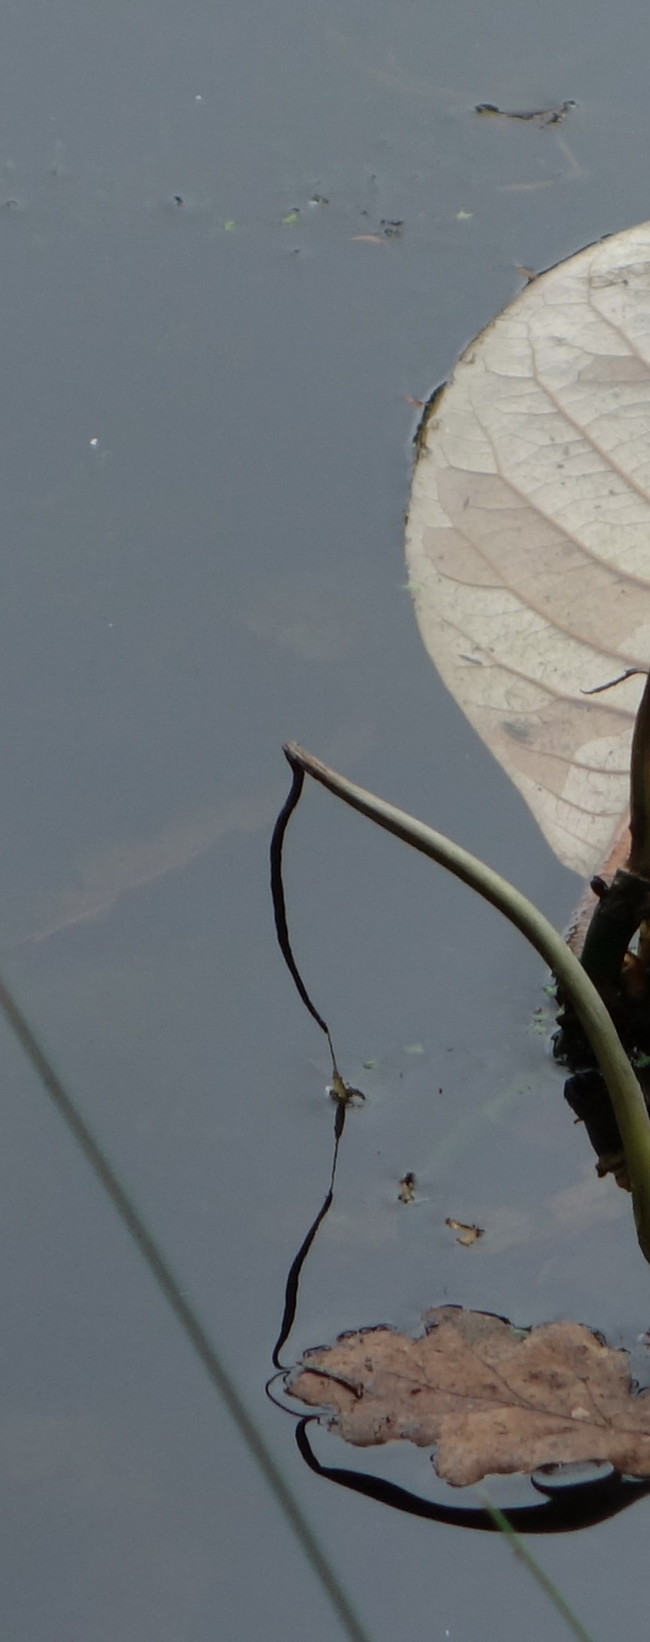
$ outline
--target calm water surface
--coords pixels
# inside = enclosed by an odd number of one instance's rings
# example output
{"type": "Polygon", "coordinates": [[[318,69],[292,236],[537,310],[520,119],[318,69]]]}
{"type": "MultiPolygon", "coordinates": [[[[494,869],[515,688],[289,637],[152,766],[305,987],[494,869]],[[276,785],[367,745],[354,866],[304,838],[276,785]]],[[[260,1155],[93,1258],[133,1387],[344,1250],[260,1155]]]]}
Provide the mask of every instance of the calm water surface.
{"type": "MultiPolygon", "coordinates": [[[[430,819],[510,875],[562,926],[578,890],[441,686],[421,649],[404,586],[402,537],[415,409],[466,342],[519,288],[517,265],[539,268],[648,214],[647,20],[639,6],[471,4],[245,4],[225,15],[202,1],[96,5],[25,3],[5,7],[0,73],[0,479],[3,575],[0,608],[0,928],[6,973],[177,1268],[377,1642],[407,1631],[440,1642],[518,1642],[523,1632],[556,1642],[566,1630],[501,1541],[409,1519],[320,1481],[302,1466],[289,1420],[264,1398],[287,1269],[328,1183],[332,1118],[323,1041],[293,992],[274,943],[267,884],[268,834],[288,784],[280,743],[293,735],[367,785],[430,819]],[[556,129],[477,119],[476,102],[531,108],[569,98],[579,105],[556,129]]],[[[369,1097],[347,1123],[335,1206],[308,1265],[287,1358],[345,1328],[384,1320],[414,1328],[424,1308],[447,1298],[530,1321],[571,1314],[628,1341],[648,1325],[650,1290],[620,1193],[596,1184],[584,1137],[561,1106],[561,1081],[531,1023],[545,976],[515,936],[464,891],[317,791],[292,823],[287,862],[294,945],[348,1075],[369,1097]],[[474,1250],[461,1250],[443,1224],[448,1214],[489,1228],[474,1250]],[[399,1177],[415,1170],[422,1202],[407,1212],[395,1201],[399,1177]]],[[[4,1631],[18,1642],[161,1642],[339,1637],[334,1618],[214,1392],[3,1025],[0,1209],[2,1552],[4,1631]]],[[[648,1503],[589,1533],[544,1541],[539,1556],[598,1638],[631,1633],[647,1600],[648,1503]]]]}

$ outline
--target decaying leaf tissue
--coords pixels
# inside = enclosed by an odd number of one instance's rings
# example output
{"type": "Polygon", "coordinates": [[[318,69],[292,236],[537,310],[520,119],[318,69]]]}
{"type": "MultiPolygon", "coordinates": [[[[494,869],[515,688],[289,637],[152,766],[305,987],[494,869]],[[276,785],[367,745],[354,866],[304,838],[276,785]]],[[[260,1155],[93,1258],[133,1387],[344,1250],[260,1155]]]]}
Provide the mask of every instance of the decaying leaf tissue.
{"type": "Polygon", "coordinates": [[[313,1407],[325,1408],[328,1426],[352,1444],[367,1446],[399,1440],[434,1449],[435,1472],[456,1487],[476,1483],[489,1474],[531,1472],[542,1465],[584,1460],[609,1460],[617,1470],[641,1477],[650,1476],[650,1395],[634,1394],[627,1353],[608,1348],[587,1327],[573,1322],[550,1323],[529,1331],[518,1329],[497,1316],[441,1306],[425,1316],[425,1332],[418,1340],[383,1327],[342,1335],[335,1345],[307,1352],[290,1377],[290,1395],[313,1407]]]}

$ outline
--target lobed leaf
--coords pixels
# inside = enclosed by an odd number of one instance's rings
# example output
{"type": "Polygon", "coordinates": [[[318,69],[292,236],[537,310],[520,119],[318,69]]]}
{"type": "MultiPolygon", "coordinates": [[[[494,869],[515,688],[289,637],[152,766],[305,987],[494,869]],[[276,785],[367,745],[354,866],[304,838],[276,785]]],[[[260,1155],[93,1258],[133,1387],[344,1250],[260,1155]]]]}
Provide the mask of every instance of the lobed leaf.
{"type": "Polygon", "coordinates": [[[610,1348],[584,1325],[572,1322],[553,1322],[525,1331],[496,1316],[443,1305],[425,1315],[425,1334],[416,1340],[384,1326],[341,1335],[334,1346],[309,1350],[291,1374],[288,1387],[292,1396],[311,1406],[326,1407],[328,1424],[341,1438],[363,1447],[402,1439],[435,1450],[435,1470],[450,1483],[462,1487],[493,1473],[530,1473],[547,1464],[608,1460],[618,1471],[638,1477],[650,1477],[650,1395],[634,1391],[627,1352],[610,1348]]]}

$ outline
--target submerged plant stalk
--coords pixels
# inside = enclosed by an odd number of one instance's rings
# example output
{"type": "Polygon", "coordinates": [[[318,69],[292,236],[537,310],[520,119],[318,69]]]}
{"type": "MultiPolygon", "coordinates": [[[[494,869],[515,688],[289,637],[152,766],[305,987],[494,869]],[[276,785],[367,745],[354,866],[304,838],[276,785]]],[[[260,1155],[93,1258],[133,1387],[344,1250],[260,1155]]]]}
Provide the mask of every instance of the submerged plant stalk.
{"type": "Polygon", "coordinates": [[[516,888],[472,854],[422,822],[343,777],[302,748],[297,742],[286,743],[284,750],[292,771],[299,767],[364,816],[446,868],[490,902],[519,929],[545,960],[565,989],[597,1059],[609,1093],[620,1130],[632,1193],[637,1236],[644,1256],[650,1262],[650,1119],[638,1080],[624,1050],[605,1004],[577,959],[541,911],[516,888]]]}

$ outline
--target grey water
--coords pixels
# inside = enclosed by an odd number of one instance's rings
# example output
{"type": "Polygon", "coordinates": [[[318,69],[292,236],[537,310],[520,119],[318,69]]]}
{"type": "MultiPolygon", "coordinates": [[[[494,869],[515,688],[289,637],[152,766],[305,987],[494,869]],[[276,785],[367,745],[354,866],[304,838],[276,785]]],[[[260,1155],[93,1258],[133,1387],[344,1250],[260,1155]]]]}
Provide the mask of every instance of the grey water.
{"type": "MultiPolygon", "coordinates": [[[[268,837],[290,781],[280,745],[290,737],[475,850],[523,887],[562,928],[581,886],[552,856],[529,813],[446,693],[421,647],[406,588],[401,545],[417,409],[469,339],[516,293],[523,276],[648,215],[647,22],[638,5],[421,3],[183,5],[30,0],[4,7],[0,61],[0,936],[3,970],[185,1285],[376,1642],[408,1631],[438,1642],[519,1642],[522,1631],[555,1642],[566,1629],[501,1539],[416,1520],[330,1485],[304,1468],[289,1419],[265,1398],[288,1268],[327,1187],[332,1130],[326,1045],[293,990],[275,943],[268,885],[268,837]],[[534,108],[576,100],[561,126],[480,119],[475,104],[534,108]]],[[[286,1361],[344,1329],[383,1321],[414,1330],[426,1307],[449,1300],[529,1321],[572,1315],[629,1344],[648,1327],[648,1286],[623,1193],[596,1180],[584,1133],[573,1126],[548,1049],[543,967],[488,908],[318,790],[308,793],[287,837],[287,882],[294,948],[347,1075],[368,1097],[347,1119],[333,1209],[307,1261],[286,1361]],[[457,1245],[445,1218],[481,1223],[487,1235],[470,1250],[457,1245]],[[417,1175],[417,1204],[396,1200],[405,1170],[417,1175]]],[[[3,1630],[17,1642],[204,1642],[338,1638],[341,1628],[200,1365],[5,1026],[1,1024],[0,1448],[3,1630]]],[[[596,1638],[632,1633],[647,1598],[647,1501],[621,1517],[535,1549],[596,1638]]]]}

